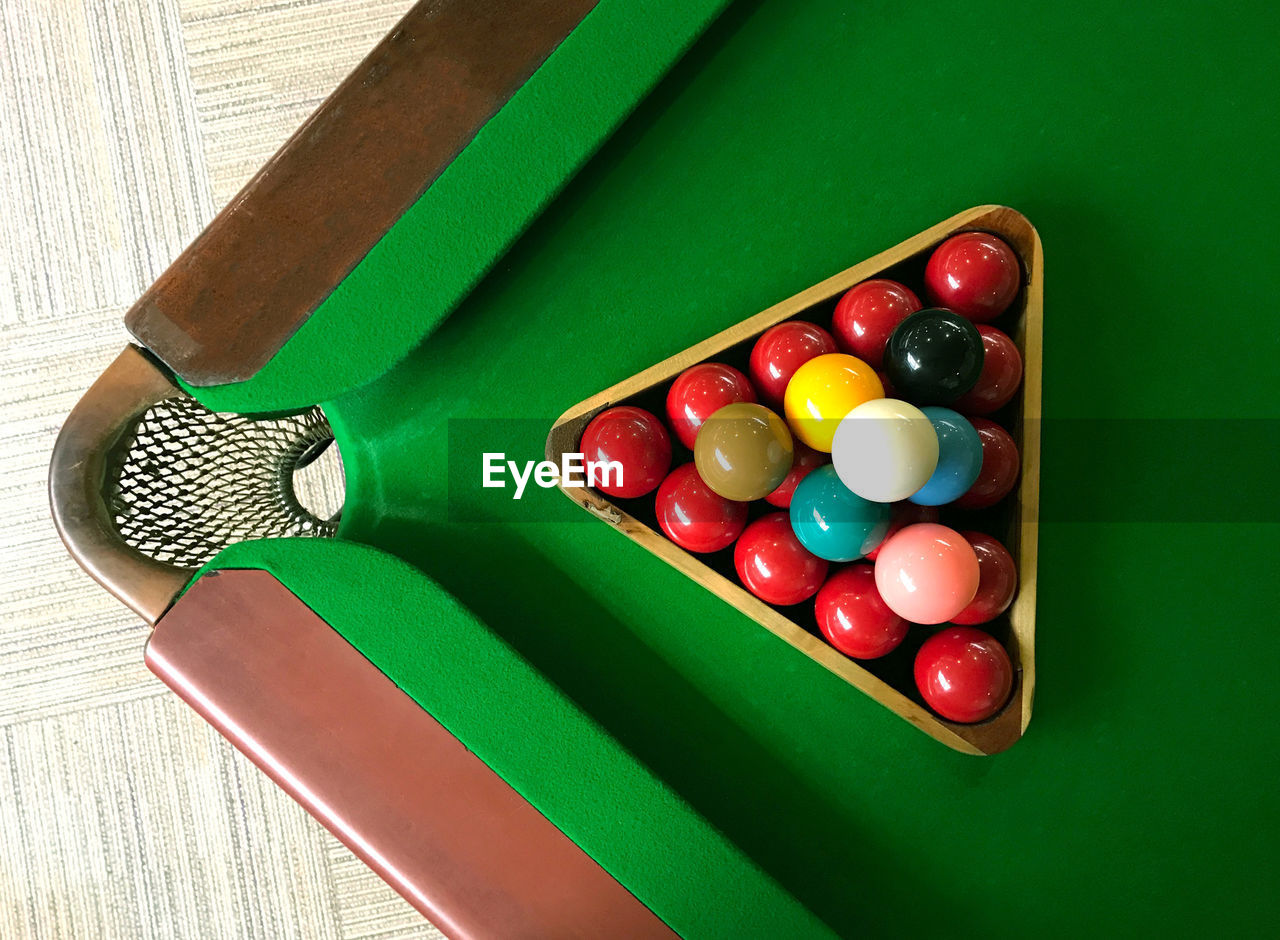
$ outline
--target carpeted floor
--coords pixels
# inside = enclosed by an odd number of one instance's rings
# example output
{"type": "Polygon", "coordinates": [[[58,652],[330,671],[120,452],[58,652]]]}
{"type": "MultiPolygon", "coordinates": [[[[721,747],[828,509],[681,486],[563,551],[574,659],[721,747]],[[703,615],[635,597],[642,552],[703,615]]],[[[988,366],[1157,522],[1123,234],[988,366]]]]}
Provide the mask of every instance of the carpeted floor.
{"type": "Polygon", "coordinates": [[[344,938],[438,936],[396,895],[159,684],[141,664],[147,627],[88,579],[64,553],[49,520],[44,489],[47,460],[57,429],[77,398],[127,341],[120,320],[126,308],[407,8],[408,0],[4,0],[0,8],[0,497],[0,938],[264,937],[344,938]]]}

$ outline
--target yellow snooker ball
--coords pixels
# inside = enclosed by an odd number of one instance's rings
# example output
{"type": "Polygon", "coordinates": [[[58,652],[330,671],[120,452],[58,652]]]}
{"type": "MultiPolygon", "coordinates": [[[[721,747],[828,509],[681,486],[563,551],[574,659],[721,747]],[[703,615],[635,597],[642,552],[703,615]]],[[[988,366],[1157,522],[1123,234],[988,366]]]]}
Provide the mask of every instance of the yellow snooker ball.
{"type": "Polygon", "coordinates": [[[784,398],[784,412],[786,420],[795,436],[809,447],[830,454],[836,429],[842,419],[852,410],[867,401],[884,397],[883,385],[874,369],[862,360],[847,354],[832,353],[818,356],[803,364],[794,374],[786,388],[784,398]]]}

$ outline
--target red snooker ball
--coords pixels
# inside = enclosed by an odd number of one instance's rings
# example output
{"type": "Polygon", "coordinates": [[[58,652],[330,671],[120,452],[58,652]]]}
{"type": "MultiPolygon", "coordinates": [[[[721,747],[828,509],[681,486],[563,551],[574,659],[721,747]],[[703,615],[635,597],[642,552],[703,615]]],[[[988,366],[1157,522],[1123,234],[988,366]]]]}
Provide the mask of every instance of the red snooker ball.
{"type": "Polygon", "coordinates": [[[843,350],[861,359],[877,369],[881,368],[885,346],[891,333],[906,317],[922,308],[921,302],[911,290],[898,282],[886,279],[872,279],[854,286],[839,299],[834,312],[832,329],[843,350]]]}
{"type": "Polygon", "coordinates": [[[806,550],[792,531],[788,512],[778,512],[761,517],[747,527],[735,545],[734,564],[740,580],[751,593],[770,604],[785,606],[800,603],[814,596],[825,580],[829,563],[806,550]]]}
{"type": "Polygon", "coordinates": [[[1010,493],[1017,482],[1020,466],[1020,459],[1017,447],[1009,433],[999,425],[988,419],[975,417],[970,420],[979,434],[983,455],[978,477],[968,491],[954,502],[954,506],[965,509],[980,509],[992,506],[1010,493]]]}
{"type": "Polygon", "coordinates": [[[656,497],[656,514],[661,529],[671,540],[684,549],[697,553],[715,552],[728,547],[740,536],[747,522],[748,504],[729,500],[717,494],[700,479],[692,462],[673,470],[659,487],[656,497]]]}
{"type": "Polygon", "coordinates": [[[940,512],[938,507],[917,505],[908,501],[903,501],[892,504],[890,526],[880,544],[870,552],[865,553],[865,558],[869,561],[875,561],[881,548],[890,537],[906,526],[918,523],[938,523],[940,519],[940,512]]]}
{"type": "Polygon", "coordinates": [[[787,384],[801,365],[818,356],[838,352],[836,343],[831,334],[818,325],[805,321],[794,320],[775,325],[759,337],[752,350],[749,365],[750,376],[765,398],[775,404],[782,402],[787,384]]]}
{"type": "Polygon", "coordinates": [[[833,574],[818,592],[815,601],[815,613],[820,630],[833,647],[848,656],[859,659],[874,659],[885,655],[897,647],[906,637],[910,624],[887,607],[876,588],[873,565],[853,564],[833,574]]]}
{"type": "Polygon", "coordinates": [[[969,542],[978,558],[979,568],[979,585],[974,599],[963,611],[952,618],[951,622],[963,625],[975,625],[990,622],[1007,610],[1015,596],[1017,585],[1017,568],[1013,558],[1004,545],[990,535],[974,531],[961,531],[961,535],[969,542]]]}
{"type": "Polygon", "coordinates": [[[708,362],[690,367],[680,374],[669,389],[666,400],[667,416],[678,439],[688,448],[693,448],[699,430],[710,415],[726,405],[738,402],[756,403],[757,399],[754,389],[745,375],[736,368],[722,363],[708,362]]]}
{"type": "Polygon", "coordinates": [[[671,460],[671,444],[667,431],[658,418],[649,412],[633,406],[618,406],[606,410],[591,420],[583,434],[580,447],[586,461],[599,463],[616,462],[622,466],[621,481],[615,484],[616,476],[611,477],[609,485],[598,485],[598,489],[607,495],[620,498],[634,498],[645,495],[658,487],[667,473],[671,460]]]}
{"type": "Polygon", "coordinates": [[[809,473],[830,461],[830,455],[812,449],[798,441],[794,441],[794,456],[791,470],[778,488],[763,498],[768,504],[784,509],[789,508],[794,491],[798,485],[809,473]]]}
{"type": "Polygon", "coordinates": [[[982,232],[966,232],[947,239],[933,252],[926,266],[925,281],[927,294],[934,305],[951,310],[975,322],[988,322],[1003,313],[1016,297],[1021,281],[1021,269],[1017,256],[1005,242],[996,236],[982,232]]]}
{"type": "Polygon", "coordinates": [[[943,629],[928,639],[918,651],[914,664],[914,676],[918,688],[927,705],[944,718],[955,722],[972,723],[986,720],[999,712],[1009,698],[1013,683],[1013,668],[1007,652],[991,635],[972,627],[956,626],[943,629]]]}
{"type": "Polygon", "coordinates": [[[978,324],[976,327],[983,341],[984,357],[982,369],[976,384],[971,390],[954,402],[951,407],[965,415],[983,415],[993,413],[1008,403],[1016,393],[1023,377],[1023,365],[1021,356],[1012,339],[1002,331],[986,324],[978,324]]]}

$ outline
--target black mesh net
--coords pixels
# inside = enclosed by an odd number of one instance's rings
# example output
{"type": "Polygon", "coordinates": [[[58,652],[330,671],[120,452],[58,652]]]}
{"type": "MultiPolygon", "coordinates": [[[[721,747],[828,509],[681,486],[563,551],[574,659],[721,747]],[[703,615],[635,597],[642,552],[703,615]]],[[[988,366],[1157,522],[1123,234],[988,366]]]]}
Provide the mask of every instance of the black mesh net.
{"type": "Polygon", "coordinates": [[[313,460],[334,440],[329,424],[319,408],[283,418],[257,419],[209,411],[190,397],[175,397],[153,405],[114,451],[105,488],[108,509],[123,540],[132,547],[159,562],[198,569],[229,544],[250,539],[293,536],[333,536],[338,520],[319,518],[299,503],[293,484],[293,471],[313,460]]]}

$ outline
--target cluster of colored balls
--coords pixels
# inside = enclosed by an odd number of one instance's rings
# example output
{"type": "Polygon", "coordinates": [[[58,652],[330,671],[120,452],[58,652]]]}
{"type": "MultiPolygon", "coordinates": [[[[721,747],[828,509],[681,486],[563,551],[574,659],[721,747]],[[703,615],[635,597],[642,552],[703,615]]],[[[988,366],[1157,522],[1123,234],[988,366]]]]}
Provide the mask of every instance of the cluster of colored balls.
{"type": "Polygon", "coordinates": [[[587,460],[621,463],[623,479],[598,487],[609,496],[631,500],[654,492],[657,524],[668,538],[691,553],[713,553],[733,548],[733,567],[744,588],[780,608],[812,601],[818,631],[836,650],[855,659],[873,659],[888,655],[904,642],[912,625],[946,625],[920,645],[913,667],[922,700],[943,718],[958,722],[984,721],[1001,711],[1013,686],[1013,666],[1000,642],[974,626],[997,620],[1010,607],[1017,588],[1016,562],[1006,548],[990,535],[940,524],[940,511],[985,509],[1007,497],[1017,482],[1020,460],[1013,436],[991,417],[1012,401],[1022,381],[1022,359],[1012,338],[992,323],[1016,300],[1022,277],[1017,255],[999,237],[972,231],[945,240],[928,258],[923,286],[930,308],[905,284],[883,278],[864,281],[841,296],[832,313],[830,330],[807,320],[786,321],[765,331],[755,342],[744,371],[723,362],[704,362],[686,369],[670,384],[665,401],[666,424],[650,411],[628,405],[606,409],[588,424],[580,446],[587,460]],[[692,457],[672,469],[673,445],[668,429],[692,457]]]}

